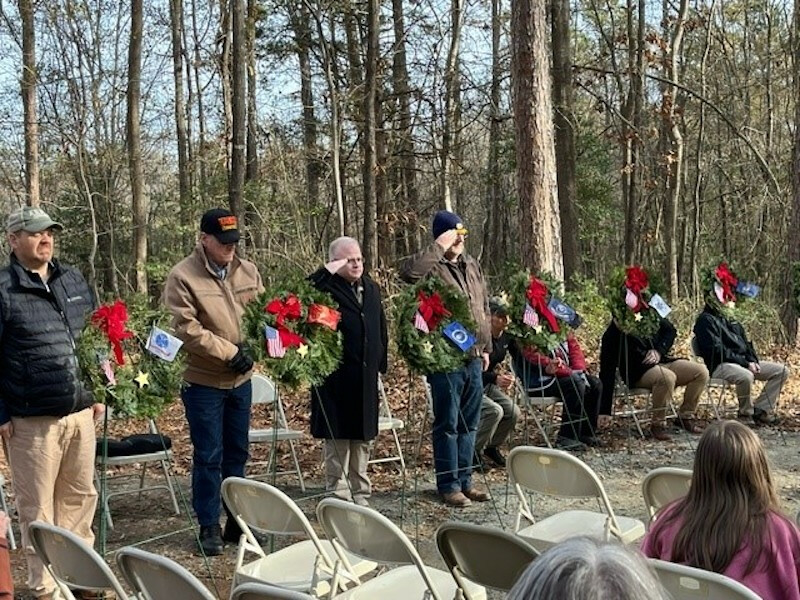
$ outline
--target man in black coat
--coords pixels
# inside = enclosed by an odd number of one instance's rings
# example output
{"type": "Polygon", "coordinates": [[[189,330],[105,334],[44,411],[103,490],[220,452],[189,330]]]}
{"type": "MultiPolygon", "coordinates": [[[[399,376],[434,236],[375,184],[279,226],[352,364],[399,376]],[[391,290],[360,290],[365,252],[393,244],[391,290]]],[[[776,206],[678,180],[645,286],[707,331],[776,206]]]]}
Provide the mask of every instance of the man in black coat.
{"type": "Polygon", "coordinates": [[[367,499],[371,493],[371,483],[366,473],[371,441],[377,436],[379,405],[377,378],[379,373],[385,373],[387,368],[388,335],[380,291],[376,283],[364,273],[362,253],[358,241],[349,237],[340,237],[332,242],[329,249],[329,262],[308,277],[315,287],[332,295],[338,303],[341,314],[339,329],[343,335],[343,361],[337,370],[328,377],[322,386],[312,388],[311,415],[311,432],[314,437],[324,439],[324,458],[326,474],[326,489],[341,497],[362,505],[368,505],[367,499]]]}

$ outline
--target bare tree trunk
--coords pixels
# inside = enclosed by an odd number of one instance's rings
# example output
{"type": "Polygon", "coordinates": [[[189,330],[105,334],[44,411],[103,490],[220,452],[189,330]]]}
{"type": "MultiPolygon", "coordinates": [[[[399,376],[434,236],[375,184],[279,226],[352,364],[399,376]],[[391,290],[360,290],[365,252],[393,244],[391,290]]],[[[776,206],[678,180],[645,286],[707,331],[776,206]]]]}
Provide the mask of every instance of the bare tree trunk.
{"type": "MultiPolygon", "coordinates": [[[[403,7],[403,0],[392,0],[394,37],[393,70],[393,85],[398,104],[397,130],[398,142],[398,158],[401,175],[401,186],[402,210],[403,214],[412,214],[419,211],[419,197],[416,179],[415,149],[414,145],[410,106],[410,95],[406,53],[406,46],[403,7]]],[[[411,244],[407,244],[401,250],[403,256],[412,252],[411,244]]]]}
{"type": "Polygon", "coordinates": [[[127,143],[133,214],[133,244],[137,293],[144,294],[148,293],[146,268],[147,256],[147,200],[144,193],[143,173],[141,149],[140,113],[139,108],[141,81],[141,56],[143,25],[142,0],[131,0],[131,25],[128,64],[127,117],[127,143]]]}
{"type": "Polygon", "coordinates": [[[788,231],[787,241],[788,243],[787,254],[789,262],[790,276],[784,278],[786,284],[784,292],[788,301],[784,304],[782,312],[782,320],[789,342],[796,346],[798,334],[798,318],[800,298],[800,0],[794,0],[793,38],[793,76],[795,107],[795,115],[792,164],[792,177],[793,193],[790,213],[791,225],[788,231]]]}
{"type": "Polygon", "coordinates": [[[38,140],[38,123],[36,90],[37,82],[35,33],[33,0],[19,0],[19,10],[22,23],[22,52],[23,64],[21,80],[21,90],[23,102],[24,118],[25,175],[27,201],[30,206],[38,206],[40,202],[40,186],[38,140]]]}
{"type": "Polygon", "coordinates": [[[576,175],[576,159],[573,104],[571,44],[570,39],[570,0],[552,0],[551,7],[553,70],[553,90],[555,130],[555,144],[560,218],[562,225],[562,244],[565,284],[569,287],[571,277],[580,271],[580,262],[579,231],[576,207],[577,192],[576,175]]]}
{"type": "MultiPolygon", "coordinates": [[[[184,98],[183,75],[183,0],[170,0],[170,12],[174,84],[175,88],[175,119],[178,157],[179,206],[181,223],[185,232],[191,231],[191,189],[188,152],[188,137],[186,113],[186,103],[184,98]]],[[[191,242],[188,233],[184,233],[182,243],[184,251],[188,251],[188,247],[191,242]]]]}
{"type": "Polygon", "coordinates": [[[365,269],[372,270],[377,266],[378,256],[378,248],[376,230],[377,213],[376,184],[377,161],[376,150],[376,106],[378,78],[377,70],[378,64],[378,46],[380,23],[380,0],[367,0],[367,43],[365,89],[363,105],[364,127],[364,160],[363,175],[364,197],[364,215],[362,249],[365,269]]]}
{"type": "Polygon", "coordinates": [[[292,11],[290,19],[295,39],[295,51],[297,55],[300,74],[300,97],[302,105],[303,131],[303,140],[306,178],[306,201],[311,213],[311,230],[317,234],[319,228],[316,221],[316,209],[320,203],[319,183],[321,175],[320,171],[319,152],[317,146],[317,123],[315,114],[310,53],[312,39],[309,21],[308,7],[303,3],[299,3],[292,11]]]}
{"type": "Polygon", "coordinates": [[[232,42],[233,49],[232,58],[232,145],[231,164],[229,180],[229,202],[231,211],[236,215],[240,223],[244,223],[244,209],[243,188],[245,172],[247,116],[246,111],[247,87],[246,59],[245,52],[246,41],[245,26],[245,0],[230,0],[232,28],[233,35],[232,42]]]}
{"type": "Polygon", "coordinates": [[[547,24],[545,3],[535,0],[515,0],[511,10],[511,56],[512,94],[514,106],[517,171],[517,186],[521,227],[521,254],[526,265],[538,272],[547,271],[563,281],[563,262],[561,246],[561,227],[558,208],[555,156],[553,138],[552,99],[547,43],[547,24]]]}
{"type": "MultiPolygon", "coordinates": [[[[666,170],[665,226],[664,233],[666,256],[665,272],[669,283],[670,296],[673,300],[679,297],[678,278],[677,220],[683,168],[684,143],[680,125],[680,117],[676,112],[678,88],[675,84],[665,87],[661,112],[669,143],[664,159],[666,170]]],[[[688,9],[688,0],[681,0],[670,41],[669,54],[665,67],[667,77],[671,82],[679,83],[678,59],[682,50],[682,43],[688,9]]],[[[668,22],[668,2],[664,2],[664,23],[668,22]]]]}
{"type": "Polygon", "coordinates": [[[451,0],[451,33],[450,44],[445,69],[445,91],[441,156],[441,185],[443,205],[446,210],[454,210],[451,184],[453,169],[451,156],[455,129],[459,79],[459,50],[463,17],[463,0],[451,0]]]}
{"type": "Polygon", "coordinates": [[[247,123],[246,146],[246,164],[245,181],[255,181],[258,177],[259,171],[258,148],[257,142],[258,138],[258,127],[256,101],[257,67],[255,43],[256,22],[258,18],[259,8],[257,0],[247,0],[246,40],[247,64],[247,123]]]}
{"type": "Polygon", "coordinates": [[[204,191],[206,180],[205,158],[206,148],[205,136],[206,128],[205,113],[200,73],[202,62],[200,54],[200,38],[197,20],[197,0],[192,0],[192,15],[193,53],[194,59],[192,69],[197,99],[198,146],[200,151],[195,154],[199,156],[198,165],[198,171],[197,175],[201,183],[198,187],[202,199],[205,195],[204,191]]]}
{"type": "MultiPolygon", "coordinates": [[[[219,64],[223,101],[226,162],[226,167],[232,171],[232,163],[233,125],[234,115],[232,81],[233,77],[231,72],[232,68],[239,69],[241,65],[232,66],[231,57],[231,17],[234,10],[233,4],[239,0],[220,0],[220,30],[217,44],[222,46],[219,53],[219,64]]],[[[241,48],[237,51],[241,54],[241,48]]]]}

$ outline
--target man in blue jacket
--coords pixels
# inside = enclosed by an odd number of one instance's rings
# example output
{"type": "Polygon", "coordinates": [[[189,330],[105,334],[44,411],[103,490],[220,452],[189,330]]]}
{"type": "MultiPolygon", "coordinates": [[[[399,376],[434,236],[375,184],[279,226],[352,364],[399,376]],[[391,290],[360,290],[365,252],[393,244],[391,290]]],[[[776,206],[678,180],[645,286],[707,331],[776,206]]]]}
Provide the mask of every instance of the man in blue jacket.
{"type": "MultiPolygon", "coordinates": [[[[102,415],[103,405],[94,403],[91,393],[82,383],[75,349],[87,315],[94,307],[94,296],[80,272],[53,259],[55,234],[63,228],[41,209],[27,206],[13,211],[8,218],[6,229],[12,251],[9,264],[0,271],[0,434],[6,442],[28,568],[28,585],[36,598],[49,600],[56,593],[55,583],[33,551],[28,533],[29,522],[39,520],[69,529],[92,547],[94,538],[91,526],[98,496],[93,484],[95,449],[94,416],[102,415]]],[[[95,595],[76,591],[76,598],[89,598],[95,595]]]]}

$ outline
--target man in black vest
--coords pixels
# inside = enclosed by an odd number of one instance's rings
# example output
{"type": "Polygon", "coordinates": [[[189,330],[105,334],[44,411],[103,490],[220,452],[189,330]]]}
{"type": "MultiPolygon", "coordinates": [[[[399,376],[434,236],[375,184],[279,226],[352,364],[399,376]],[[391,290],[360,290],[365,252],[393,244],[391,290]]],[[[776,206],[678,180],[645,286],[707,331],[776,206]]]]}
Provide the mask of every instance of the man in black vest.
{"type": "Polygon", "coordinates": [[[371,484],[367,474],[370,443],[377,435],[379,406],[377,381],[379,372],[385,373],[387,368],[388,335],[380,291],[376,283],[364,272],[362,255],[359,243],[351,237],[340,237],[332,242],[329,249],[329,262],[308,277],[315,287],[330,294],[339,305],[341,316],[338,328],[343,334],[343,361],[337,370],[328,377],[322,386],[311,388],[311,432],[314,437],[324,439],[324,458],[326,474],[326,489],[341,497],[365,506],[371,493],[371,484]]]}
{"type": "MultiPolygon", "coordinates": [[[[33,551],[28,533],[28,524],[36,519],[71,530],[91,547],[95,538],[91,528],[97,497],[93,482],[95,447],[94,417],[103,413],[103,404],[94,404],[90,391],[82,384],[75,349],[87,315],[94,307],[93,295],[84,278],[77,270],[60,263],[53,258],[55,234],[63,228],[40,209],[26,206],[13,211],[8,218],[6,229],[12,252],[9,265],[0,270],[0,434],[6,443],[28,567],[28,586],[37,598],[52,599],[56,589],[55,583],[33,551]]],[[[76,591],[76,598],[95,597],[76,591]]]]}

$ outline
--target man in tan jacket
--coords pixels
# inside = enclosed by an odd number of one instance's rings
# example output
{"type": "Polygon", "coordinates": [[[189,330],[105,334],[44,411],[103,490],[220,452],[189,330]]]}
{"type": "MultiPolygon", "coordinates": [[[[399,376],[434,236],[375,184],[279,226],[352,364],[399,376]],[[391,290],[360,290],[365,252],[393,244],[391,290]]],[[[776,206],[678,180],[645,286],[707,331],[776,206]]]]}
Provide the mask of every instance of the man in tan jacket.
{"type": "Polygon", "coordinates": [[[235,256],[236,247],[240,237],[236,217],[229,211],[220,208],[207,211],[202,217],[200,238],[195,250],[172,269],[166,281],[163,300],[173,316],[173,326],[177,335],[184,343],[187,359],[182,396],[193,446],[192,503],[200,526],[199,543],[203,554],[211,556],[223,553],[223,541],[238,542],[240,530],[229,513],[223,534],[219,521],[221,512],[221,481],[228,476],[243,476],[248,454],[248,433],[250,422],[252,361],[244,345],[240,322],[246,304],[263,290],[262,279],[254,263],[235,256]]]}

